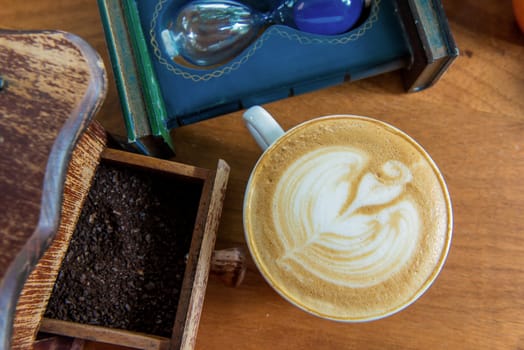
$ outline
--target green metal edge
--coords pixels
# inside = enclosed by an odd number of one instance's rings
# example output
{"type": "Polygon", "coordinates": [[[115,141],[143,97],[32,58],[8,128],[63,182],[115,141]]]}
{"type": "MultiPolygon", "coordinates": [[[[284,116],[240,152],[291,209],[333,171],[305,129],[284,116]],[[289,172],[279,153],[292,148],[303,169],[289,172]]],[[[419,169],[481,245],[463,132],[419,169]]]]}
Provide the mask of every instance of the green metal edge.
{"type": "Polygon", "coordinates": [[[124,13],[134,52],[137,63],[137,67],[139,75],[143,88],[142,92],[145,99],[146,108],[149,116],[149,120],[153,135],[161,136],[174,152],[174,145],[168,129],[166,128],[167,112],[163,100],[161,90],[156,78],[156,74],[149,55],[146,40],[141,25],[137,6],[135,0],[122,0],[124,13]]]}
{"type": "Polygon", "coordinates": [[[118,92],[126,130],[126,139],[120,135],[111,135],[123,148],[151,156],[166,158],[174,153],[172,143],[168,144],[152,133],[143,94],[136,62],[130,41],[127,27],[120,0],[98,0],[98,5],[114,76],[118,92]]]}
{"type": "Polygon", "coordinates": [[[133,93],[139,93],[140,90],[134,89],[130,89],[126,82],[136,76],[136,72],[127,67],[134,67],[121,61],[127,57],[121,54],[125,49],[122,48],[126,45],[126,41],[121,38],[127,33],[123,21],[118,21],[120,9],[118,1],[104,0],[98,0],[98,6],[104,30],[110,58],[117,89],[120,97],[125,126],[126,126],[128,141],[133,142],[137,141],[138,136],[136,132],[136,123],[132,109],[136,113],[140,113],[140,109],[145,114],[145,108],[140,108],[135,105],[134,108],[129,104],[133,101],[140,101],[141,99],[134,98],[133,93]]]}

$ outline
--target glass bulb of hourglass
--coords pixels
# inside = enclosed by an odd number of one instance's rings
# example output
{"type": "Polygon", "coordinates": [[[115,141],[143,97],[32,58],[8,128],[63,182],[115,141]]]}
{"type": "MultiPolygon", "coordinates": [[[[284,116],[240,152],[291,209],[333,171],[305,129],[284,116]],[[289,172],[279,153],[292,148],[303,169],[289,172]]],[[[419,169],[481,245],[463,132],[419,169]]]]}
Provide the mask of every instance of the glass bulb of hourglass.
{"type": "Polygon", "coordinates": [[[346,32],[357,22],[361,15],[364,7],[364,0],[284,0],[272,11],[268,13],[261,13],[239,2],[226,0],[195,0],[182,7],[176,17],[170,21],[166,29],[162,31],[162,38],[168,54],[174,59],[179,56],[183,58],[190,63],[199,66],[211,66],[230,60],[242,52],[259,34],[263,27],[273,24],[282,24],[295,28],[304,32],[323,35],[336,35],[346,32]]]}

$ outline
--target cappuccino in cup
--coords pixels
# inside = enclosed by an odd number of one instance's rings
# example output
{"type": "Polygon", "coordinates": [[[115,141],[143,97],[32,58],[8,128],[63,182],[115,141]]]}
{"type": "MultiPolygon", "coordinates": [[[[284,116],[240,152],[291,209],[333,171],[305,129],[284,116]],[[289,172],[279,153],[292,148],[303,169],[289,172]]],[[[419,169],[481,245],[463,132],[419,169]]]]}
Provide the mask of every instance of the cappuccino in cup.
{"type": "Polygon", "coordinates": [[[256,265],[269,284],[283,297],[303,310],[318,316],[338,321],[353,322],[374,320],[388,316],[408,306],[427,290],[442,268],[451,243],[452,217],[450,198],[443,178],[434,162],[421,146],[403,132],[385,123],[365,117],[343,115],[323,117],[306,122],[284,133],[278,131],[278,125],[260,106],[246,111],[245,117],[249,128],[262,146],[267,148],[252,171],[245,194],[243,219],[247,243],[256,265]],[[265,135],[269,138],[265,142],[258,140],[265,135]]]}

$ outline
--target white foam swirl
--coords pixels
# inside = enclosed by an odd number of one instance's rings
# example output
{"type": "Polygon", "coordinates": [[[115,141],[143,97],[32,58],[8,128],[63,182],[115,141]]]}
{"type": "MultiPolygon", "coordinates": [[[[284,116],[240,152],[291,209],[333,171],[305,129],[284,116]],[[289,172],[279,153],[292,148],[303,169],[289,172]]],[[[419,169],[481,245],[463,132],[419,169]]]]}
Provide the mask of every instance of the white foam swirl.
{"type": "MultiPolygon", "coordinates": [[[[409,197],[404,195],[405,185],[412,180],[411,172],[406,165],[398,161],[388,161],[377,171],[365,170],[369,160],[365,152],[350,147],[332,146],[313,151],[298,159],[288,168],[279,181],[273,200],[273,221],[285,252],[276,262],[298,274],[302,271],[307,271],[328,282],[351,287],[364,287],[377,284],[389,278],[403,267],[413,254],[420,232],[420,219],[416,204],[409,197]],[[293,269],[296,263],[304,269],[293,269]]],[[[296,276],[301,279],[306,276],[296,276]]]]}

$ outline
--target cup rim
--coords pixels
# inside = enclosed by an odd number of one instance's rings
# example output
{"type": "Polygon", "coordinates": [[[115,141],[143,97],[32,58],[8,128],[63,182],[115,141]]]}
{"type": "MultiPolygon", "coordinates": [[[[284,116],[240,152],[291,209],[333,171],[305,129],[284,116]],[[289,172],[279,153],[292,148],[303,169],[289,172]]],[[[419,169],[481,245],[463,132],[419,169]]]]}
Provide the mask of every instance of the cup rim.
{"type": "Polygon", "coordinates": [[[453,216],[452,203],[448,188],[442,173],[433,159],[429,154],[418,142],[405,132],[394,126],[386,122],[373,118],[364,116],[348,114],[334,114],[315,118],[299,123],[288,130],[267,148],[263,152],[258,159],[251,171],[244,194],[242,215],[244,235],[249,251],[258,270],[267,283],[283,298],[296,307],[312,315],[329,320],[344,323],[358,323],[374,321],[391,316],[403,310],[418,300],[433,284],[443,268],[449,254],[453,233],[453,216]],[[377,124],[400,135],[413,145],[426,159],[433,170],[441,187],[446,206],[447,222],[445,243],[442,250],[438,263],[433,269],[431,273],[421,287],[405,302],[385,312],[378,315],[371,315],[367,317],[340,317],[321,312],[308,307],[290,293],[285,293],[272,278],[270,272],[265,269],[260,258],[254,248],[248,232],[246,216],[248,206],[252,191],[251,186],[258,168],[270,152],[276,148],[286,139],[292,136],[298,130],[310,124],[324,121],[330,119],[352,119],[361,120],[377,124]]]}

